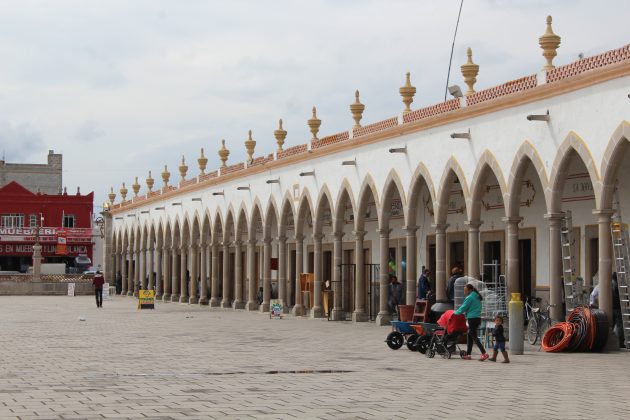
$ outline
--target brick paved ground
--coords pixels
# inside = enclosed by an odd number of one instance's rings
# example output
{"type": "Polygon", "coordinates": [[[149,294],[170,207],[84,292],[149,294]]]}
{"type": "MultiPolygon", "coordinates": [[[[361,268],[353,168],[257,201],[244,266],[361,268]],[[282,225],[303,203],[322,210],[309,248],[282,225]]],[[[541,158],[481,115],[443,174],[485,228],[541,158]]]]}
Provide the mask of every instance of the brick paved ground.
{"type": "Polygon", "coordinates": [[[117,297],[97,310],[91,297],[0,297],[0,418],[41,419],[118,418],[185,419],[230,418],[454,418],[462,419],[525,418],[591,419],[629,418],[630,354],[546,354],[533,351],[514,358],[510,366],[473,361],[430,359],[404,349],[392,352],[383,341],[389,329],[368,324],[338,323],[307,319],[270,320],[262,314],[169,303],[158,305],[157,311],[137,311],[131,298],[117,297]],[[81,314],[87,318],[85,322],[78,321],[81,314]]]}

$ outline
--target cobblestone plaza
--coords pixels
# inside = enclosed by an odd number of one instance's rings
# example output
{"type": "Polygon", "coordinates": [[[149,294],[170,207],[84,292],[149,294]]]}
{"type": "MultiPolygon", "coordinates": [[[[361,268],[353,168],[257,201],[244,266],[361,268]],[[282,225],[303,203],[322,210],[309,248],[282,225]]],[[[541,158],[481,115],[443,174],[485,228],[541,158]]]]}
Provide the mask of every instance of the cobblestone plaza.
{"type": "Polygon", "coordinates": [[[513,356],[511,365],[474,361],[431,359],[404,349],[392,351],[383,343],[389,329],[369,323],[332,322],[288,316],[281,320],[270,320],[267,314],[160,302],[155,311],[137,311],[135,298],[117,297],[104,303],[104,309],[96,309],[92,297],[0,297],[0,419],[184,418],[189,419],[226,418],[426,418],[490,419],[497,418],[602,419],[627,418],[630,358],[625,352],[602,354],[546,354],[528,346],[524,356],[513,356]]]}

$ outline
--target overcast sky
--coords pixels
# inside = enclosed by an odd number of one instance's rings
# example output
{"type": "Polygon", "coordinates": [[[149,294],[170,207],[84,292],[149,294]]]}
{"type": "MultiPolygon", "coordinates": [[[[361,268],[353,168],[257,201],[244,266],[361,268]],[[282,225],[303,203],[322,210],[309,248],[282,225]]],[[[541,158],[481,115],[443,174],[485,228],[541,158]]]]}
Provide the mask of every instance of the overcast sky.
{"type": "MultiPolygon", "coordinates": [[[[160,172],[167,163],[173,180],[178,180],[177,167],[183,153],[188,160],[189,176],[198,174],[196,159],[204,146],[210,170],[219,166],[217,151],[223,137],[231,151],[229,163],[244,161],[247,130],[252,129],[258,155],[272,153],[276,147],[273,131],[282,117],[288,134],[285,147],[304,143],[311,137],[306,124],[314,104],[322,121],[319,137],[349,129],[353,123],[349,107],[357,88],[366,107],[362,122],[366,124],[397,115],[403,107],[398,91],[408,70],[418,91],[412,109],[443,101],[450,50],[460,1],[398,0],[233,0],[227,1],[159,0],[56,1],[0,0],[0,149],[9,163],[45,163],[48,149],[64,153],[63,180],[69,191],[95,192],[95,205],[101,206],[111,185],[117,193],[123,180],[130,186],[138,175],[142,185],[149,169],[160,186],[160,172]]],[[[581,52],[587,56],[627,45],[630,4],[627,0],[465,0],[454,52],[450,84],[464,85],[459,68],[465,61],[466,47],[472,47],[475,62],[481,66],[476,89],[487,88],[540,70],[545,62],[538,44],[548,13],[554,17],[554,31],[563,38],[555,63],[559,65],[574,61],[581,52]]]]}

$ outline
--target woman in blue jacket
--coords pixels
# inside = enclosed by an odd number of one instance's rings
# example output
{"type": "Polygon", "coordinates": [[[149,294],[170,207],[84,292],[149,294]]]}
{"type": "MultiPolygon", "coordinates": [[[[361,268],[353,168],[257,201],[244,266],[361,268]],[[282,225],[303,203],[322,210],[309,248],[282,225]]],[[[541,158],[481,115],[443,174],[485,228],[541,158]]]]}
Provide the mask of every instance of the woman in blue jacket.
{"type": "Polygon", "coordinates": [[[482,354],[479,360],[483,361],[490,358],[478,337],[477,331],[481,321],[482,297],[476,288],[471,284],[466,284],[464,288],[465,299],[463,303],[454,313],[457,314],[465,313],[468,324],[467,351],[467,355],[463,358],[466,360],[470,360],[474,341],[482,354]]]}

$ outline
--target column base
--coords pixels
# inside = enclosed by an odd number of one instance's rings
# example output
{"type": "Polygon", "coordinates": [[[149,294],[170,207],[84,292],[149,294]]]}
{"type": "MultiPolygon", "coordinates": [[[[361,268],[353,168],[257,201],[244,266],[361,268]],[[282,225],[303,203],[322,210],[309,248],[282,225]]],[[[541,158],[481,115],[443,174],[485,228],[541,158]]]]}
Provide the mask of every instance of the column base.
{"type": "Polygon", "coordinates": [[[199,300],[199,304],[202,305],[208,305],[209,303],[208,299],[206,298],[202,298],[199,300]]]}
{"type": "Polygon", "coordinates": [[[352,321],[355,322],[367,322],[369,318],[367,314],[363,311],[354,311],[352,315],[352,321]]]}
{"type": "Polygon", "coordinates": [[[293,316],[304,316],[304,307],[305,306],[296,304],[293,308],[291,312],[293,316]]]}
{"type": "Polygon", "coordinates": [[[381,312],[377,315],[376,320],[376,324],[380,326],[383,326],[390,325],[390,321],[393,319],[392,315],[386,312],[381,312]]]}
{"type": "Polygon", "coordinates": [[[196,297],[190,297],[188,303],[191,304],[197,304],[199,303],[199,299],[196,297]]]}
{"type": "Polygon", "coordinates": [[[283,307],[283,311],[281,311],[285,314],[289,314],[291,311],[288,305],[286,305],[284,301],[282,303],[283,307]]]}
{"type": "Polygon", "coordinates": [[[162,300],[162,295],[160,294],[156,294],[155,299],[156,300],[162,300]]]}
{"type": "Polygon", "coordinates": [[[265,312],[269,312],[270,308],[270,306],[269,302],[264,302],[260,305],[259,306],[259,311],[264,313],[265,312]]]}
{"type": "Polygon", "coordinates": [[[606,344],[604,348],[604,351],[609,352],[615,352],[620,351],[619,342],[619,340],[612,328],[609,328],[608,337],[606,344]]]}
{"type": "Polygon", "coordinates": [[[133,292],[133,295],[134,297],[138,297],[138,291],[137,290],[133,292]]]}
{"type": "Polygon", "coordinates": [[[220,302],[218,298],[214,297],[210,299],[209,306],[212,307],[218,307],[220,306],[220,302]]]}
{"type": "Polygon", "coordinates": [[[171,297],[171,302],[179,302],[179,294],[172,294],[171,297]]]}
{"type": "Polygon", "coordinates": [[[256,307],[259,306],[255,303],[257,302],[252,301],[248,301],[246,304],[245,309],[248,311],[255,311],[259,308],[256,307]]]}
{"type": "Polygon", "coordinates": [[[164,295],[163,293],[162,300],[164,302],[169,302],[170,300],[170,294],[166,293],[164,295]]]}
{"type": "Polygon", "coordinates": [[[333,309],[331,313],[330,319],[334,321],[340,321],[345,320],[345,313],[343,310],[339,309],[333,309]]]}
{"type": "Polygon", "coordinates": [[[134,292],[132,291],[127,291],[126,295],[129,296],[133,296],[134,294],[134,292]]]}
{"type": "Polygon", "coordinates": [[[222,309],[223,308],[232,308],[231,302],[228,300],[224,300],[226,299],[222,300],[220,305],[222,309]]]}
{"type": "Polygon", "coordinates": [[[179,301],[181,303],[189,303],[189,297],[185,295],[181,295],[179,301]]]}
{"type": "Polygon", "coordinates": [[[311,310],[311,317],[314,318],[324,318],[325,316],[325,314],[323,308],[320,306],[314,306],[311,310]]]}
{"type": "Polygon", "coordinates": [[[245,302],[239,300],[235,300],[232,306],[234,310],[240,310],[245,309],[245,302]]]}

